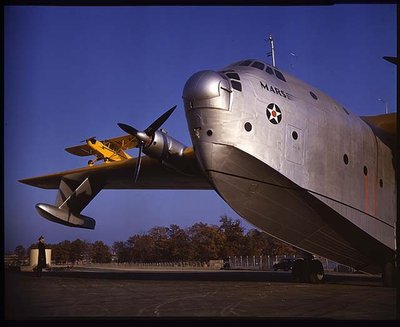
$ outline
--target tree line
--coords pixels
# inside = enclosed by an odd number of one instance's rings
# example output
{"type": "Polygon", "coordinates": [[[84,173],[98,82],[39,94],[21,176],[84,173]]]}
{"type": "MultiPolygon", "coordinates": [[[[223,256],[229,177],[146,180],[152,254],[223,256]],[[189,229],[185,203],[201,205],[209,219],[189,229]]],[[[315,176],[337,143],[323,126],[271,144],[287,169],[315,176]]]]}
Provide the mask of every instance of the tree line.
{"type": "MultiPolygon", "coordinates": [[[[272,237],[267,234],[256,229],[251,229],[246,233],[239,219],[234,220],[223,214],[219,221],[219,225],[212,225],[200,222],[184,229],[172,223],[169,227],[157,226],[152,228],[146,233],[133,235],[125,241],[115,241],[111,247],[100,240],[92,243],[78,239],[71,241],[66,240],[56,244],[45,244],[52,249],[52,260],[57,264],[82,262],[105,263],[113,261],[121,263],[138,262],[142,263],[159,262],[199,261],[204,262],[214,259],[226,259],[230,256],[250,256],[296,254],[297,252],[295,248],[272,237]]],[[[14,252],[19,257],[27,256],[29,252],[19,245],[14,252]]],[[[37,247],[36,243],[32,244],[29,249],[37,247]]]]}

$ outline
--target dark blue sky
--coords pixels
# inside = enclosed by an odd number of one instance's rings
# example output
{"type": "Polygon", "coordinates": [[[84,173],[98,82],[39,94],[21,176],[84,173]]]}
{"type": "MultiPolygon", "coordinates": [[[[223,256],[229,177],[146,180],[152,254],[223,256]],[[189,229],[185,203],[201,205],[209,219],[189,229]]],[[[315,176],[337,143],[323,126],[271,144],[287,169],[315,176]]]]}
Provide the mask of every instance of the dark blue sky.
{"type": "MultiPolygon", "coordinates": [[[[142,130],[162,113],[176,104],[177,109],[163,127],[174,137],[187,144],[191,144],[183,109],[182,90],[187,79],[198,70],[220,69],[233,62],[248,58],[256,58],[269,62],[267,36],[271,32],[275,41],[277,67],[302,79],[341,102],[345,107],[359,115],[384,114],[384,103],[377,98],[386,99],[390,112],[396,109],[396,67],[383,60],[382,56],[396,56],[397,42],[396,5],[337,5],[315,7],[87,7],[5,6],[4,11],[4,125],[5,183],[4,216],[5,250],[13,250],[17,245],[30,246],[42,233],[50,244],[78,238],[90,241],[102,240],[111,246],[114,241],[124,241],[134,234],[148,231],[151,227],[175,224],[185,228],[199,221],[217,225],[220,215],[226,214],[235,219],[240,217],[213,191],[169,191],[107,190],[100,193],[82,213],[97,220],[95,231],[70,228],[50,222],[40,217],[34,207],[37,202],[54,203],[57,192],[34,188],[20,183],[19,179],[85,166],[88,159],[70,155],[64,149],[92,136],[102,139],[123,135],[116,123],[124,122],[142,130]]],[[[137,150],[131,150],[129,154],[136,155],[137,150]]],[[[243,226],[252,227],[243,220],[243,226]]]]}

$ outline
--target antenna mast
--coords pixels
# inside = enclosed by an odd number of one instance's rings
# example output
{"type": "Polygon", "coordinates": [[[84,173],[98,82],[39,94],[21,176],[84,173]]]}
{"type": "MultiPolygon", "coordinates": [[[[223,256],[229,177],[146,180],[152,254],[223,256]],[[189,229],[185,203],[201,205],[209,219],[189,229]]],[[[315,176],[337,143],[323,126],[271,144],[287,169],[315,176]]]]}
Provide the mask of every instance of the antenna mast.
{"type": "Polygon", "coordinates": [[[270,42],[271,50],[272,51],[268,52],[268,56],[272,56],[272,66],[275,67],[276,67],[275,58],[275,51],[273,39],[271,33],[268,38],[269,42],[270,42]]]}

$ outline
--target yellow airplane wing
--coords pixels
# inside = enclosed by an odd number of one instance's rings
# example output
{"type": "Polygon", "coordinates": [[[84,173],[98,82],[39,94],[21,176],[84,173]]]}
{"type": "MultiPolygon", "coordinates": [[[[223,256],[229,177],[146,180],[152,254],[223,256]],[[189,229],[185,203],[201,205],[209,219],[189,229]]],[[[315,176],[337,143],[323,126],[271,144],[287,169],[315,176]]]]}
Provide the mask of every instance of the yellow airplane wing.
{"type": "MultiPolygon", "coordinates": [[[[109,139],[100,141],[102,143],[117,152],[119,155],[124,156],[124,154],[122,151],[130,149],[136,147],[138,143],[137,139],[131,135],[122,136],[109,139]]],[[[83,156],[96,155],[92,148],[85,144],[74,146],[66,148],[65,150],[70,153],[79,156],[83,156]]]]}

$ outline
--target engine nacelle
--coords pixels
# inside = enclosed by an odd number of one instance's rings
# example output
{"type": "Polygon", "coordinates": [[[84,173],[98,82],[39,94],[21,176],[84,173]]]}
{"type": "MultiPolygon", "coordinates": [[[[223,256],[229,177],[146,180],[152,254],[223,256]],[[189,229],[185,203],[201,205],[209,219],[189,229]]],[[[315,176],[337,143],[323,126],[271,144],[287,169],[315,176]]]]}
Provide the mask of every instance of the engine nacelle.
{"type": "Polygon", "coordinates": [[[182,156],[184,151],[188,147],[181,143],[172,137],[168,135],[163,131],[157,130],[154,134],[152,141],[148,146],[143,149],[143,152],[147,155],[153,158],[160,159],[166,162],[173,161],[173,160],[182,156]]]}
{"type": "Polygon", "coordinates": [[[95,229],[95,221],[93,218],[79,214],[72,213],[71,211],[62,209],[52,205],[40,203],[35,206],[37,210],[41,216],[53,222],[65,225],[72,227],[76,227],[88,229],[95,229]]]}

